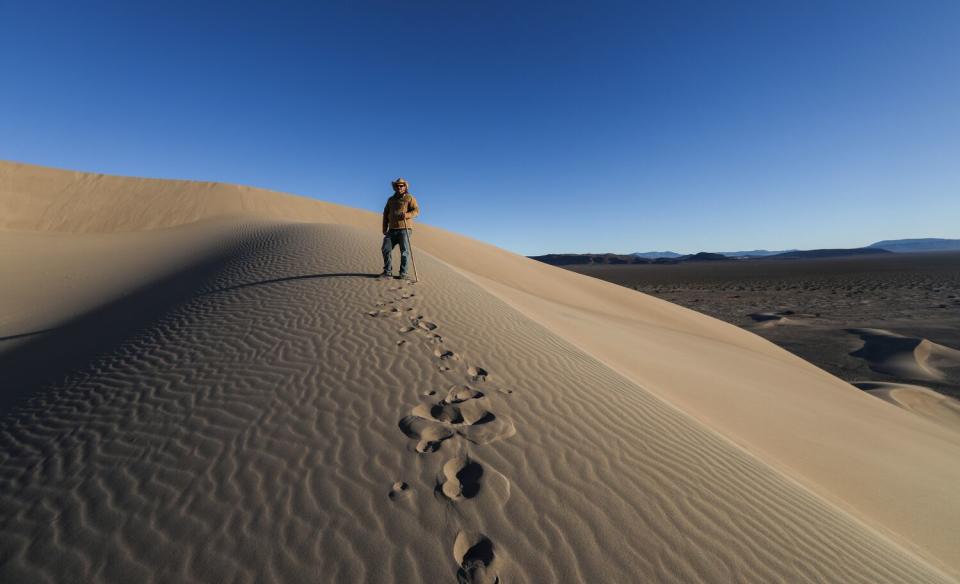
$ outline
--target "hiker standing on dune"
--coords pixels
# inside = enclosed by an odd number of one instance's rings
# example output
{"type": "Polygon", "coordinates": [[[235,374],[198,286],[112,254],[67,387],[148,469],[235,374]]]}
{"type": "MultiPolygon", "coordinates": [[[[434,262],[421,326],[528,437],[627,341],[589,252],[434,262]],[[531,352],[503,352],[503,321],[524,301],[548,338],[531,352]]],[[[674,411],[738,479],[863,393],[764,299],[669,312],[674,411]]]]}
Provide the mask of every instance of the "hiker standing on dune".
{"type": "Polygon", "coordinates": [[[408,263],[411,255],[410,236],[413,220],[419,213],[419,207],[417,201],[408,191],[408,182],[401,177],[392,182],[394,193],[388,200],[383,211],[382,228],[384,236],[382,247],[382,252],[384,263],[382,278],[392,277],[392,249],[399,244],[401,253],[401,260],[399,278],[406,279],[408,275],[408,263]]]}

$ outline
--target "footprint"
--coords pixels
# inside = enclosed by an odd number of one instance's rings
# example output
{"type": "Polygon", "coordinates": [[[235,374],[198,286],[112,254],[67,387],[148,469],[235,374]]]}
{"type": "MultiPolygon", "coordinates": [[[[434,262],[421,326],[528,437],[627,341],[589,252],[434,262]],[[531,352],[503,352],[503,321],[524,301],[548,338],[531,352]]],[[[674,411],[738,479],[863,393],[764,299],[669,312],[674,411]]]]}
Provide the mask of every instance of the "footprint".
{"type": "Polygon", "coordinates": [[[472,366],[468,368],[467,372],[471,379],[476,382],[481,382],[486,380],[488,373],[484,368],[477,366],[472,366]]]}
{"type": "Polygon", "coordinates": [[[513,389],[509,389],[499,388],[497,391],[502,394],[509,395],[513,393],[513,389]]]}
{"type": "Polygon", "coordinates": [[[511,487],[508,479],[483,461],[467,456],[458,456],[445,463],[435,485],[434,493],[437,498],[450,504],[466,504],[467,499],[473,501],[469,504],[476,505],[478,509],[502,508],[511,496],[511,487]]]}
{"type": "MultiPolygon", "coordinates": [[[[513,436],[517,431],[511,420],[496,415],[484,407],[484,400],[477,399],[484,394],[477,391],[473,398],[454,403],[450,402],[445,398],[435,403],[424,403],[417,406],[400,423],[401,430],[411,438],[419,440],[417,452],[432,452],[439,449],[440,443],[455,434],[474,444],[482,445],[513,436]]],[[[457,392],[464,391],[458,388],[457,392]]]]}
{"type": "Polygon", "coordinates": [[[413,331],[416,330],[415,327],[411,326],[404,326],[406,327],[402,327],[397,331],[401,334],[405,334],[413,331]]]}
{"type": "Polygon", "coordinates": [[[444,402],[451,404],[455,404],[467,401],[473,399],[479,399],[485,396],[483,393],[465,385],[452,385],[447,392],[444,402]]]}
{"type": "Polygon", "coordinates": [[[454,360],[458,360],[457,355],[453,351],[437,348],[434,352],[434,356],[442,360],[446,360],[450,359],[454,360]]]}
{"type": "Polygon", "coordinates": [[[428,331],[432,331],[438,328],[436,324],[428,321],[422,320],[417,320],[417,326],[422,329],[428,331]]]}
{"type": "Polygon", "coordinates": [[[484,472],[483,466],[467,457],[457,457],[447,461],[444,465],[441,478],[437,485],[437,492],[452,501],[474,498],[480,492],[482,479],[484,472]]]}
{"type": "Polygon", "coordinates": [[[405,340],[400,340],[396,342],[397,346],[401,346],[407,343],[407,341],[405,340]]]}
{"type": "Polygon", "coordinates": [[[464,419],[459,407],[446,404],[442,401],[436,404],[421,404],[417,406],[411,411],[411,415],[424,419],[439,422],[450,424],[462,424],[464,419]]]}
{"type": "Polygon", "coordinates": [[[392,500],[396,500],[408,497],[411,493],[409,486],[406,482],[398,481],[392,485],[391,490],[388,494],[388,497],[392,500]]]}
{"type": "Polygon", "coordinates": [[[453,426],[469,426],[486,424],[494,421],[496,416],[482,407],[482,405],[474,402],[463,403],[459,405],[449,404],[442,400],[437,404],[420,404],[411,411],[411,415],[430,421],[439,422],[453,426]]]}
{"type": "Polygon", "coordinates": [[[402,315],[401,309],[395,307],[388,310],[382,310],[370,311],[366,312],[367,315],[374,318],[379,317],[398,317],[402,315]]]}
{"type": "Polygon", "coordinates": [[[460,567],[457,573],[458,584],[499,584],[500,580],[495,571],[496,556],[493,542],[483,534],[470,534],[462,530],[457,536],[454,544],[453,555],[460,567]]]}
{"type": "Polygon", "coordinates": [[[442,336],[437,334],[433,334],[428,338],[428,342],[435,343],[433,344],[438,344],[443,343],[443,338],[442,336]]]}
{"type": "Polygon", "coordinates": [[[486,416],[471,424],[465,424],[455,427],[456,433],[468,441],[474,444],[481,445],[501,440],[506,439],[516,434],[516,429],[513,423],[510,419],[503,417],[499,417],[489,412],[485,412],[486,416]]]}
{"type": "Polygon", "coordinates": [[[428,419],[416,416],[407,416],[400,420],[399,425],[400,429],[407,437],[418,441],[416,447],[416,451],[420,453],[431,453],[440,449],[442,442],[454,436],[454,432],[441,424],[438,424],[428,419]]]}

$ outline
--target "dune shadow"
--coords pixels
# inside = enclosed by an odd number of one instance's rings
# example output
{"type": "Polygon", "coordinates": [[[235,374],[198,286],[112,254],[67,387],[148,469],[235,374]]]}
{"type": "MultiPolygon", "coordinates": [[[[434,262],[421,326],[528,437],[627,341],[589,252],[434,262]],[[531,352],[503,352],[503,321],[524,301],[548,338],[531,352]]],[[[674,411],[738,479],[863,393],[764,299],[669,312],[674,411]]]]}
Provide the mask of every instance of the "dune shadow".
{"type": "MultiPolygon", "coordinates": [[[[194,295],[195,298],[218,293],[241,289],[249,287],[279,283],[291,281],[315,279],[338,277],[360,277],[374,279],[379,277],[380,273],[332,273],[330,274],[315,274],[287,277],[240,284],[232,286],[210,290],[194,295]]],[[[0,342],[4,341],[21,339],[44,334],[60,331],[68,327],[74,326],[74,320],[65,324],[29,332],[5,336],[0,336],[0,342]]]]}
{"type": "Polygon", "coordinates": [[[6,336],[0,336],[0,341],[4,341],[20,339],[57,331],[61,327],[53,327],[44,329],[17,334],[6,336]]]}
{"type": "Polygon", "coordinates": [[[381,273],[358,273],[343,273],[315,274],[285,277],[239,284],[207,291],[196,296],[203,296],[251,287],[281,283],[304,280],[330,278],[355,277],[373,279],[377,279],[381,273]]]}
{"type": "Polygon", "coordinates": [[[349,273],[309,274],[249,282],[213,289],[204,288],[238,257],[235,250],[225,250],[202,256],[177,271],[155,280],[104,304],[50,328],[1,337],[0,341],[15,340],[21,341],[5,351],[0,348],[0,415],[7,415],[18,405],[44,389],[62,383],[91,365],[100,356],[107,355],[128,339],[147,329],[177,307],[197,298],[251,287],[306,280],[343,277],[376,278],[379,274],[349,273]]]}

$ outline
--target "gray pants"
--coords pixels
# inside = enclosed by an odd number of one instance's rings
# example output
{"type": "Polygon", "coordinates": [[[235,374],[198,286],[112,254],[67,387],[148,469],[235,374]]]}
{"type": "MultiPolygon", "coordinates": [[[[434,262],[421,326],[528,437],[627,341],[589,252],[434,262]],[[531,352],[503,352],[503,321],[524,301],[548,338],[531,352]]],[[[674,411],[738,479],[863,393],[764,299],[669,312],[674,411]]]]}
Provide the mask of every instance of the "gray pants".
{"type": "Polygon", "coordinates": [[[393,229],[388,231],[384,237],[381,250],[383,256],[385,273],[392,274],[392,251],[395,246],[399,245],[401,254],[400,277],[407,276],[408,264],[410,257],[410,246],[409,229],[393,229]]]}

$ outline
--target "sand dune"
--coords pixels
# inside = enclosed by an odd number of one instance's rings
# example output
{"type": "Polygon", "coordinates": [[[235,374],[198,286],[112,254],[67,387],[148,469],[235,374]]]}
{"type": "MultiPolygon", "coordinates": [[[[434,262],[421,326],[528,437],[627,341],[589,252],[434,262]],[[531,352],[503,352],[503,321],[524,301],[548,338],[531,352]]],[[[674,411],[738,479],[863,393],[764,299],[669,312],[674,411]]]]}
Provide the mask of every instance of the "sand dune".
{"type": "Polygon", "coordinates": [[[864,359],[870,363],[870,367],[875,371],[909,378],[937,380],[945,377],[944,368],[960,368],[960,351],[934,343],[926,339],[900,335],[881,329],[851,329],[847,331],[858,336],[864,341],[863,347],[850,355],[864,359]]]}
{"type": "Polygon", "coordinates": [[[931,419],[952,429],[960,431],[960,402],[954,399],[937,393],[927,388],[920,386],[906,384],[883,382],[855,382],[854,386],[867,391],[871,394],[906,410],[931,419]]]}
{"type": "Polygon", "coordinates": [[[868,396],[749,333],[667,303],[535,262],[431,227],[417,229],[419,284],[378,281],[378,220],[374,214],[260,190],[226,185],[102,177],[7,163],[0,166],[1,243],[29,251],[42,239],[50,255],[0,254],[0,270],[17,291],[5,291],[0,318],[0,365],[5,397],[0,440],[1,578],[11,581],[180,581],[551,582],[940,582],[960,574],[960,510],[954,488],[960,478],[960,433],[868,396]]]}
{"type": "Polygon", "coordinates": [[[788,325],[797,326],[802,326],[806,324],[802,320],[792,317],[796,312],[788,310],[788,311],[753,313],[748,315],[754,322],[758,323],[758,327],[768,327],[788,325]]]}

